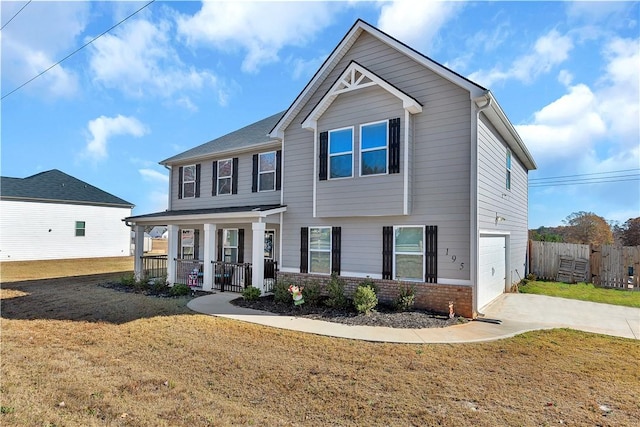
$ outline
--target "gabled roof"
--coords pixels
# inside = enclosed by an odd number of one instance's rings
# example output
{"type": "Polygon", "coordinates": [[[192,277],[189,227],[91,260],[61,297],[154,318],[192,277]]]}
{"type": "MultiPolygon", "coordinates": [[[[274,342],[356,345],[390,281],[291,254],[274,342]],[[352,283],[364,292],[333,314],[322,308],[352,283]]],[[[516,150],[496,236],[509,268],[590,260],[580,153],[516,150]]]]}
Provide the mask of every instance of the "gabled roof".
{"type": "Polygon", "coordinates": [[[104,191],[85,182],[64,173],[56,169],[54,169],[23,178],[0,177],[0,200],[11,200],[41,202],[49,202],[86,205],[91,205],[132,208],[133,204],[104,191]]]}
{"type": "Polygon", "coordinates": [[[528,169],[536,169],[535,162],[521,139],[499,105],[491,92],[485,88],[437,62],[362,20],[358,19],[325,61],[320,68],[271,130],[270,135],[275,138],[283,138],[284,132],[319,87],[338,63],[347,53],[362,33],[366,32],[389,46],[406,55],[436,74],[470,92],[470,99],[478,103],[482,98],[491,99],[490,108],[484,112],[497,129],[507,132],[502,135],[514,152],[518,154],[520,158],[528,169]]]}
{"type": "Polygon", "coordinates": [[[193,160],[221,153],[234,151],[279,141],[269,136],[269,132],[280,119],[284,113],[283,111],[237,130],[164,160],[159,164],[168,165],[193,160]]]}

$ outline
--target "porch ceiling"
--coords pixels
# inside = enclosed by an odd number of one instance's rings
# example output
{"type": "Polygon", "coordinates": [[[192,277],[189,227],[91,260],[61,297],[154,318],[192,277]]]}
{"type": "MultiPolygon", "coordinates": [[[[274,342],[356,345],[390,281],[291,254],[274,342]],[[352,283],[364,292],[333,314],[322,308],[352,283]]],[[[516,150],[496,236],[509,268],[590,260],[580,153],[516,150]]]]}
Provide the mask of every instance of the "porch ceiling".
{"type": "Polygon", "coordinates": [[[123,220],[128,224],[146,225],[178,223],[191,223],[195,222],[210,223],[214,223],[229,220],[236,222],[246,221],[251,222],[263,219],[271,215],[278,214],[286,211],[287,207],[284,205],[258,205],[254,206],[230,207],[217,208],[165,211],[142,215],[128,217],[123,220]]]}

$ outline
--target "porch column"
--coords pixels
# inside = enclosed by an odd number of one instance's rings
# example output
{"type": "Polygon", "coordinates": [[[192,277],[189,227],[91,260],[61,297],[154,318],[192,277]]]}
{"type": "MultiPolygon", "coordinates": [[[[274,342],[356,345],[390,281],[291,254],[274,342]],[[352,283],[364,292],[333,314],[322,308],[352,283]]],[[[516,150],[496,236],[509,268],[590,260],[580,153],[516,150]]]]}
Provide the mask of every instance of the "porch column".
{"type": "Polygon", "coordinates": [[[260,223],[252,223],[253,239],[252,262],[252,286],[261,290],[261,293],[264,293],[264,249],[265,223],[258,222],[260,223]]]}
{"type": "Polygon", "coordinates": [[[143,279],[143,274],[144,276],[142,257],[144,253],[144,227],[136,224],[133,228],[134,232],[134,271],[135,279],[139,281],[143,279]]]}
{"type": "Polygon", "coordinates": [[[176,276],[176,260],[178,256],[179,228],[179,226],[175,225],[168,225],[168,229],[167,272],[167,281],[170,285],[174,284],[176,276]]]}
{"type": "Polygon", "coordinates": [[[214,261],[216,256],[216,224],[210,224],[204,223],[204,249],[203,282],[203,290],[209,291],[213,290],[214,274],[212,261],[214,261]]]}

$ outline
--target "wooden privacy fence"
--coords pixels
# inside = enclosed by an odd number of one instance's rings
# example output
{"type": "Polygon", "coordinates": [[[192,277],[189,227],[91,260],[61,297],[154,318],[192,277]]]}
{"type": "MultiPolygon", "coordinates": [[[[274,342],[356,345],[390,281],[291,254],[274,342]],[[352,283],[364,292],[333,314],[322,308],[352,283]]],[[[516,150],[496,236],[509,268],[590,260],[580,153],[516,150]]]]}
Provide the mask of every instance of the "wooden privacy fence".
{"type": "Polygon", "coordinates": [[[529,241],[529,271],[541,279],[564,281],[571,283],[581,281],[590,282],[597,286],[640,290],[640,246],[630,247],[625,247],[610,245],[592,245],[534,241],[529,241]]]}

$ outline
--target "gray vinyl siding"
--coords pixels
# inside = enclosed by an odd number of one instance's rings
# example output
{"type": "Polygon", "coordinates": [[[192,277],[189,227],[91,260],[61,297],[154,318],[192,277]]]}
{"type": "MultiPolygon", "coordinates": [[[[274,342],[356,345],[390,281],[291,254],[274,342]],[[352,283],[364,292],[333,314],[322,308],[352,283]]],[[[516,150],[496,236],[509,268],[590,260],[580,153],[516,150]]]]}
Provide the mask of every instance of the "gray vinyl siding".
{"type": "Polygon", "coordinates": [[[527,217],[528,201],[528,174],[526,169],[512,151],[511,161],[511,190],[506,190],[506,157],[507,145],[482,114],[478,126],[478,196],[479,228],[485,230],[506,231],[510,233],[510,274],[511,282],[515,282],[525,275],[525,267],[528,233],[528,221],[527,217]],[[505,221],[496,223],[496,215],[503,217],[505,221]]]}
{"type": "MultiPolygon", "coordinates": [[[[300,227],[315,226],[342,226],[341,268],[343,272],[380,275],[382,268],[382,227],[386,225],[438,225],[438,277],[453,280],[470,280],[470,176],[471,102],[467,91],[433,73],[408,57],[376,39],[368,33],[363,33],[316,91],[310,95],[304,106],[286,130],[284,139],[286,184],[284,198],[287,209],[283,234],[283,268],[299,268],[300,227]],[[347,66],[352,59],[423,104],[423,112],[411,116],[409,125],[412,142],[409,155],[410,165],[401,164],[398,186],[379,190],[374,198],[358,200],[359,210],[354,209],[355,203],[344,210],[345,217],[322,217],[327,201],[318,184],[318,218],[313,218],[312,205],[313,181],[319,179],[313,174],[314,156],[314,133],[300,128],[300,124],[347,66]],[[410,215],[396,215],[392,212],[385,212],[388,216],[368,216],[368,211],[399,207],[402,214],[402,183],[405,166],[410,169],[410,215]]],[[[368,122],[383,118],[400,117],[402,131],[401,160],[404,156],[405,111],[393,103],[386,105],[387,115],[375,103],[344,118],[342,125],[356,125],[360,123],[346,123],[346,119],[368,122]]],[[[362,89],[339,97],[319,121],[319,131],[336,108],[353,100],[366,105],[367,89],[362,89]]],[[[334,200],[345,197],[334,190],[334,200]]],[[[385,104],[381,96],[380,105],[385,104]]]]}
{"type": "MultiPolygon", "coordinates": [[[[400,100],[379,87],[371,87],[340,95],[332,104],[318,121],[318,132],[353,126],[353,177],[318,181],[317,185],[317,217],[326,217],[400,215],[403,211],[403,174],[391,174],[371,176],[360,176],[360,125],[400,117],[401,121],[401,141],[404,136],[404,111],[400,100]]],[[[404,168],[401,155],[401,171],[404,168]]]]}
{"type": "MultiPolygon", "coordinates": [[[[179,171],[180,166],[188,166],[196,163],[187,163],[183,165],[173,165],[171,175],[171,210],[197,209],[257,205],[280,204],[280,191],[252,192],[252,174],[253,170],[252,153],[246,153],[238,156],[229,156],[198,162],[201,164],[200,197],[196,198],[186,198],[178,199],[179,171]],[[228,159],[232,157],[238,157],[238,189],[237,194],[220,195],[212,196],[212,161],[228,159]]],[[[266,150],[260,152],[274,151],[276,150],[266,150]]]]}

